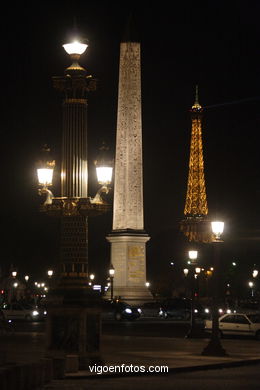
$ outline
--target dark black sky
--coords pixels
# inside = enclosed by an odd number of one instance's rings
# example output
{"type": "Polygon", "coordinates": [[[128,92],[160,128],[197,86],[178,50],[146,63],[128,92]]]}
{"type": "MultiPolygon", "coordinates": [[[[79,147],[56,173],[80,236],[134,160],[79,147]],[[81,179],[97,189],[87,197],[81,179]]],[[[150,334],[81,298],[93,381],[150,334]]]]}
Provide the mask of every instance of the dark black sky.
{"type": "MultiPolygon", "coordinates": [[[[61,141],[61,98],[52,87],[52,76],[62,74],[69,61],[61,45],[66,41],[73,26],[73,18],[76,17],[78,28],[89,41],[89,47],[81,62],[90,73],[99,79],[99,90],[89,97],[88,123],[89,135],[90,195],[95,193],[92,162],[102,138],[106,138],[113,150],[115,140],[119,49],[119,44],[129,12],[133,12],[141,40],[142,61],[143,133],[144,163],[145,227],[151,238],[147,248],[148,273],[152,279],[157,269],[166,270],[171,258],[182,262],[185,247],[177,231],[177,225],[183,214],[186,186],[191,122],[189,110],[194,101],[195,84],[199,84],[200,103],[204,106],[215,106],[204,110],[203,134],[206,183],[210,215],[226,220],[226,241],[230,242],[227,259],[239,259],[243,264],[257,262],[260,246],[260,187],[259,166],[260,90],[259,23],[260,5],[258,1],[221,1],[215,2],[184,1],[171,9],[169,1],[147,2],[87,1],[26,1],[14,6],[9,5],[2,21],[2,69],[1,78],[3,105],[1,133],[2,147],[2,196],[1,219],[2,223],[1,264],[3,269],[13,262],[21,272],[42,273],[58,259],[58,222],[39,214],[38,209],[41,199],[37,194],[34,163],[42,143],[50,143],[58,161],[61,141]]],[[[109,247],[104,238],[111,228],[111,214],[90,221],[90,268],[101,275],[109,260],[109,247]]],[[[59,191],[58,174],[54,193],[59,191]]]]}

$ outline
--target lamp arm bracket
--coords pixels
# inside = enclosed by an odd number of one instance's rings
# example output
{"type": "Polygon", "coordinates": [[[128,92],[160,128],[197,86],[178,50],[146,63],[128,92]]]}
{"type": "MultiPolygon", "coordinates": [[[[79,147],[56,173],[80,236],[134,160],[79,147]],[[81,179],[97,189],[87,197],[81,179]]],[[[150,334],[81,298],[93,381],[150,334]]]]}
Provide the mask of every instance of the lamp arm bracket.
{"type": "Polygon", "coordinates": [[[99,190],[97,192],[95,196],[92,200],[91,203],[97,203],[104,204],[105,202],[101,195],[103,193],[108,194],[110,189],[107,185],[102,185],[104,186],[101,186],[99,190]]]}
{"type": "Polygon", "coordinates": [[[52,201],[54,197],[53,193],[46,187],[44,187],[38,190],[40,196],[41,195],[45,194],[46,195],[46,199],[45,200],[44,205],[52,204],[52,201]]]}

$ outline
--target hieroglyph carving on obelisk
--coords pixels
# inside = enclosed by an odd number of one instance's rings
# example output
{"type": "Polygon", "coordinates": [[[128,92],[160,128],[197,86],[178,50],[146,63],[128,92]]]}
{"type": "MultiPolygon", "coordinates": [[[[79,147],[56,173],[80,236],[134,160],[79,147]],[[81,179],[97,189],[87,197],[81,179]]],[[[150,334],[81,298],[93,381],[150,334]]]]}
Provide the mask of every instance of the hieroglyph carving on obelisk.
{"type": "Polygon", "coordinates": [[[141,89],[140,54],[140,44],[131,42],[122,42],[120,50],[119,85],[118,100],[117,132],[116,143],[115,181],[113,226],[113,230],[122,229],[130,229],[141,230],[144,228],[143,215],[143,184],[142,161],[142,133],[141,110],[141,89]]]}

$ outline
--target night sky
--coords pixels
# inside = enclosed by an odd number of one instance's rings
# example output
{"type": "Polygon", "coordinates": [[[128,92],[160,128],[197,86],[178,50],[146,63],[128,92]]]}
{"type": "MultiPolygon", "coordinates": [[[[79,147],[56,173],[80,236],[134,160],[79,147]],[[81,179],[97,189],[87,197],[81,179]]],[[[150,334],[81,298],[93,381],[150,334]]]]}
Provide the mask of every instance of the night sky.
{"type": "MultiPolygon", "coordinates": [[[[142,59],[142,84],[145,228],[151,239],[147,246],[148,279],[152,281],[167,274],[170,260],[179,265],[185,262],[188,245],[178,231],[178,223],[182,219],[186,192],[191,124],[189,110],[194,102],[195,84],[199,84],[199,98],[201,105],[205,107],[203,121],[203,139],[206,185],[210,217],[225,220],[225,260],[229,262],[235,259],[246,269],[248,264],[260,263],[260,177],[259,172],[260,86],[259,25],[260,1],[184,1],[171,9],[169,2],[142,2],[92,1],[25,1],[14,7],[10,5],[2,19],[2,95],[4,102],[1,125],[2,174],[1,241],[1,268],[6,271],[12,262],[21,273],[30,273],[39,278],[58,260],[59,236],[59,222],[39,213],[39,206],[43,199],[37,195],[35,164],[42,144],[49,143],[59,166],[61,139],[61,108],[62,98],[52,87],[52,76],[62,75],[70,60],[61,45],[69,39],[75,17],[82,36],[88,38],[89,46],[80,63],[99,81],[98,90],[89,96],[88,115],[89,191],[93,197],[98,187],[95,182],[93,161],[104,138],[109,144],[113,152],[115,145],[119,52],[119,45],[129,13],[133,14],[141,41],[142,59]]],[[[89,251],[90,270],[103,278],[109,262],[109,246],[105,239],[112,226],[112,213],[90,220],[89,251]]],[[[59,174],[56,170],[54,193],[59,196],[59,174]]],[[[203,261],[210,263],[205,254],[203,261]]]]}

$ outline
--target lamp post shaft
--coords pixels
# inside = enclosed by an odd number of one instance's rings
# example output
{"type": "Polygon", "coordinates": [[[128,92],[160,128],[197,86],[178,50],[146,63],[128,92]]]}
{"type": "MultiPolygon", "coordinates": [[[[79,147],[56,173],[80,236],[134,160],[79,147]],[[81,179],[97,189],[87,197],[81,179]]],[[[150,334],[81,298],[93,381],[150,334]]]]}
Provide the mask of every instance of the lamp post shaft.
{"type": "Polygon", "coordinates": [[[112,301],[114,296],[113,291],[113,277],[109,278],[111,279],[111,301],[112,301]]]}
{"type": "Polygon", "coordinates": [[[213,242],[214,258],[214,271],[212,280],[213,284],[212,303],[212,327],[211,338],[209,343],[202,352],[202,355],[211,356],[227,356],[226,352],[222,346],[220,341],[219,320],[219,314],[218,310],[219,300],[219,295],[220,273],[220,248],[221,242],[215,241],[217,242],[213,242]]]}

